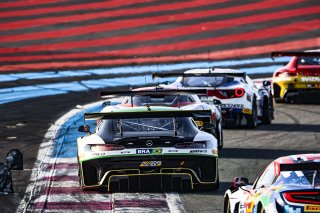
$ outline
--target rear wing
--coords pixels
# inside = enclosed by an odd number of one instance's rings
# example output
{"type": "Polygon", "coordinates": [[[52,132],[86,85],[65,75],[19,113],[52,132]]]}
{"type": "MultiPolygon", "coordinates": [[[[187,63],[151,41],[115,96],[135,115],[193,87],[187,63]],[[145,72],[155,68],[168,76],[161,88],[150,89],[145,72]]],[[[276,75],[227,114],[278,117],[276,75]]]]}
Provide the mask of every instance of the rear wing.
{"type": "Polygon", "coordinates": [[[191,73],[173,72],[172,72],[153,73],[151,78],[155,78],[174,77],[196,77],[200,76],[211,77],[217,76],[232,77],[240,77],[245,78],[246,76],[246,72],[241,71],[237,72],[221,72],[209,71],[206,73],[191,73]]]}
{"type": "Polygon", "coordinates": [[[100,91],[100,99],[104,99],[117,97],[126,96],[132,96],[130,97],[137,96],[144,96],[163,95],[187,95],[191,94],[198,95],[207,95],[207,90],[205,89],[198,89],[194,90],[186,89],[166,89],[159,88],[152,90],[141,90],[131,91],[125,90],[121,91],[100,91]]]}
{"type": "Polygon", "coordinates": [[[141,118],[161,118],[174,117],[172,118],[179,117],[203,117],[205,118],[210,117],[211,119],[211,114],[212,114],[211,110],[170,110],[152,111],[152,109],[148,108],[151,111],[145,111],[119,112],[115,112],[93,113],[85,113],[84,116],[85,120],[91,120],[112,119],[120,119],[141,118]]]}
{"type": "Polygon", "coordinates": [[[284,52],[271,52],[271,58],[274,59],[276,57],[293,56],[302,57],[320,57],[320,52],[311,51],[305,52],[288,52],[282,51],[284,52]]]}
{"type": "Polygon", "coordinates": [[[299,163],[285,164],[279,164],[275,162],[275,171],[276,175],[280,175],[280,172],[285,171],[293,171],[310,170],[320,170],[320,162],[303,162],[299,163]]]}

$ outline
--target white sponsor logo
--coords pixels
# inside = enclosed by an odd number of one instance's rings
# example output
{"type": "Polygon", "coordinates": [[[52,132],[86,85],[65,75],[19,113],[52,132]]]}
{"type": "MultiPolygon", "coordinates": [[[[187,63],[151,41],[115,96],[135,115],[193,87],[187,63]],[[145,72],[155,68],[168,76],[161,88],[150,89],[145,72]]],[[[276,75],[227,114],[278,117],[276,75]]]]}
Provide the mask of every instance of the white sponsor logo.
{"type": "Polygon", "coordinates": [[[190,153],[207,153],[207,150],[191,150],[190,153]]]}
{"type": "Polygon", "coordinates": [[[243,104],[221,104],[221,108],[243,108],[243,104]]]}
{"type": "Polygon", "coordinates": [[[320,82],[320,77],[301,77],[301,81],[304,82],[320,82]]]}

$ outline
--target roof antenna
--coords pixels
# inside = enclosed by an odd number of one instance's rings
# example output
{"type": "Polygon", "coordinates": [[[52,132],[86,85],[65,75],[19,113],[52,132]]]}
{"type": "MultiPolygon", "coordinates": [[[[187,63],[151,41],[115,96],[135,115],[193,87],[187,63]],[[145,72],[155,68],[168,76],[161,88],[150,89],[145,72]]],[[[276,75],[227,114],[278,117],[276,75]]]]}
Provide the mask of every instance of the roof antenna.
{"type": "MultiPolygon", "coordinates": [[[[210,51],[208,48],[207,53],[208,61],[208,65],[209,73],[211,73],[211,69],[209,68],[211,68],[210,63],[210,51]]],[[[213,66],[212,69],[213,71],[213,66]]]]}
{"type": "Polygon", "coordinates": [[[130,95],[131,103],[131,107],[133,107],[133,92],[132,94],[133,90],[132,92],[132,87],[131,85],[129,89],[131,93],[130,95]]]}
{"type": "MultiPolygon", "coordinates": [[[[158,62],[156,66],[158,67],[156,67],[157,69],[157,73],[159,73],[159,71],[158,64],[159,66],[158,62]]],[[[160,85],[160,81],[159,78],[157,78],[158,82],[157,86],[158,85],[160,85]]]]}

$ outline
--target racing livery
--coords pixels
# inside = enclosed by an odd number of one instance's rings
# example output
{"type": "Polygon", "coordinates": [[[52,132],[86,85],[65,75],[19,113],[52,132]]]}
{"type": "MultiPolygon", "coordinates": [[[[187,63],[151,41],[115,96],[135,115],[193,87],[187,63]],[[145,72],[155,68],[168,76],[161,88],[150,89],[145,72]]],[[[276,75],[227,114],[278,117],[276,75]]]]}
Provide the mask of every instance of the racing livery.
{"type": "Polygon", "coordinates": [[[277,103],[282,102],[313,102],[317,101],[320,97],[320,52],[313,51],[311,52],[272,52],[271,57],[293,56],[287,65],[283,67],[276,70],[273,75],[272,82],[272,90],[274,99],[277,103]]]}
{"type": "Polygon", "coordinates": [[[214,102],[220,105],[223,115],[224,124],[230,124],[240,126],[244,121],[249,128],[255,128],[259,122],[270,124],[273,118],[273,108],[272,99],[269,81],[265,81],[261,87],[257,87],[251,79],[247,76],[245,72],[237,70],[229,69],[211,68],[213,69],[195,69],[189,70],[183,73],[157,73],[152,76],[157,77],[180,76],[176,81],[168,86],[173,87],[192,89],[208,89],[207,96],[203,97],[201,101],[208,102],[216,101],[214,102]]]}
{"type": "Polygon", "coordinates": [[[253,185],[248,185],[248,179],[241,177],[235,178],[233,186],[227,190],[224,196],[224,212],[227,213],[280,213],[292,213],[315,212],[320,212],[320,153],[316,154],[304,154],[281,157],[271,162],[259,176],[256,180],[253,185]]]}
{"type": "Polygon", "coordinates": [[[213,190],[219,188],[217,143],[216,139],[210,134],[199,130],[191,117],[211,116],[211,111],[205,110],[184,110],[168,107],[143,106],[120,109],[114,109],[110,112],[88,113],[84,115],[86,120],[100,120],[94,132],[90,133],[90,128],[86,125],[78,127],[80,132],[89,132],[87,136],[78,138],[77,143],[78,147],[79,181],[82,190],[89,189],[105,188],[109,191],[148,191],[161,190],[165,191],[178,190],[213,190]]]}
{"type": "Polygon", "coordinates": [[[202,89],[196,90],[192,90],[169,88],[165,88],[157,86],[152,87],[146,87],[137,89],[130,91],[100,91],[100,99],[108,99],[113,98],[124,97],[119,104],[110,106],[110,103],[104,102],[105,109],[101,111],[110,110],[111,108],[118,109],[127,107],[142,106],[163,106],[179,108],[185,110],[211,110],[211,118],[199,118],[195,117],[193,118],[200,129],[214,135],[218,142],[218,147],[220,150],[223,146],[222,116],[221,111],[217,106],[212,103],[205,103],[201,101],[198,95],[206,95],[208,90],[202,89]]]}

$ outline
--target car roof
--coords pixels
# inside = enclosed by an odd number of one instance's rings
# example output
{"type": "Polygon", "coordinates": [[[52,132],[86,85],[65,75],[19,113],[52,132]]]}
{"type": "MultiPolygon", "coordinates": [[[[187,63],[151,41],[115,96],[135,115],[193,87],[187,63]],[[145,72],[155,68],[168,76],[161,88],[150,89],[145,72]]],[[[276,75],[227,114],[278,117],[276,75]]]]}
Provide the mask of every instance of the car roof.
{"type": "Polygon", "coordinates": [[[184,72],[187,73],[208,73],[210,71],[213,73],[244,73],[246,72],[234,69],[220,68],[211,68],[213,69],[209,68],[210,69],[206,68],[201,68],[203,69],[192,69],[184,72]]]}
{"type": "Polygon", "coordinates": [[[110,108],[105,111],[106,112],[133,112],[131,113],[137,112],[141,112],[158,111],[173,111],[182,110],[182,109],[170,107],[162,106],[138,106],[136,107],[115,108],[110,108]]]}
{"type": "Polygon", "coordinates": [[[301,154],[286,156],[281,157],[275,160],[274,162],[281,164],[294,164],[300,162],[320,162],[320,153],[315,153],[313,154],[301,154]]]}

